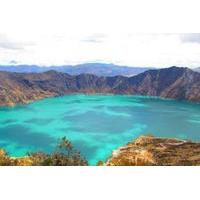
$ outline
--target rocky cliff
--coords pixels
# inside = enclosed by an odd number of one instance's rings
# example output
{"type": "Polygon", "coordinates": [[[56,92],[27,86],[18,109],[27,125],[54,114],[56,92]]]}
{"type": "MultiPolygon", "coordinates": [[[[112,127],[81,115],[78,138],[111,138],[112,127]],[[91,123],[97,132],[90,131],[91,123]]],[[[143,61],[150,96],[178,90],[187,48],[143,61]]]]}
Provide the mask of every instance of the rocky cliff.
{"type": "Polygon", "coordinates": [[[187,68],[170,67],[172,68],[156,70],[150,70],[133,77],[125,77],[121,76],[109,77],[99,77],[95,75],[87,74],[83,74],[74,76],[64,73],[54,71],[50,71],[42,73],[22,73],[0,72],[0,105],[14,105],[20,103],[25,103],[46,97],[59,96],[71,93],[100,93],[123,94],[143,95],[158,96],[167,98],[182,99],[180,100],[200,101],[200,73],[191,70],[187,68]]]}
{"type": "MultiPolygon", "coordinates": [[[[200,165],[200,143],[196,143],[194,142],[175,139],[163,138],[158,138],[151,136],[141,136],[136,140],[114,151],[112,155],[105,164],[105,165],[110,166],[181,166],[200,165]]],[[[104,165],[102,162],[101,165],[104,165]]]]}

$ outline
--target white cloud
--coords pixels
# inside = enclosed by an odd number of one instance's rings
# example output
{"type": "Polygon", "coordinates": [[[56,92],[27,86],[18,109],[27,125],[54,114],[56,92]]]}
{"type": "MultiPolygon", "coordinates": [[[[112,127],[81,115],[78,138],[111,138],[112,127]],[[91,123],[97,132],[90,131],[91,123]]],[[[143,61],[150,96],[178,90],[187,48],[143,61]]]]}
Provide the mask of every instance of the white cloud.
{"type": "Polygon", "coordinates": [[[82,37],[84,38],[80,41],[84,42],[95,43],[99,43],[104,42],[107,36],[104,34],[92,34],[94,35],[90,35],[85,37],[82,37]]]}
{"type": "Polygon", "coordinates": [[[187,34],[183,34],[179,35],[181,36],[181,40],[184,42],[185,42],[200,43],[200,33],[191,33],[187,34]]]}
{"type": "Polygon", "coordinates": [[[17,41],[12,40],[12,39],[7,37],[6,35],[2,34],[0,34],[0,49],[7,50],[20,50],[25,49],[23,48],[27,45],[31,45],[31,43],[27,43],[23,41],[20,41],[22,42],[15,40],[17,41]]]}
{"type": "MultiPolygon", "coordinates": [[[[159,3],[160,1],[155,1],[157,6],[160,5],[162,9],[154,11],[148,9],[151,3],[146,2],[144,7],[144,1],[141,0],[137,7],[133,6],[130,0],[117,1],[111,0],[103,0],[99,1],[95,0],[86,0],[82,1],[78,0],[20,0],[16,1],[10,0],[1,0],[0,13],[0,22],[1,26],[0,35],[0,64],[13,63],[48,65],[74,64],[78,63],[98,61],[134,66],[142,66],[165,67],[173,65],[193,67],[200,66],[200,43],[199,34],[180,34],[176,33],[172,34],[168,33],[164,34],[140,33],[141,27],[145,26],[147,30],[151,30],[152,23],[146,22],[148,14],[152,14],[151,21],[156,21],[160,15],[164,12],[168,13],[166,5],[159,3]]],[[[176,24],[176,20],[173,16],[173,9],[171,12],[167,19],[164,18],[159,22],[159,27],[166,27],[168,19],[173,18],[176,24]]]]}

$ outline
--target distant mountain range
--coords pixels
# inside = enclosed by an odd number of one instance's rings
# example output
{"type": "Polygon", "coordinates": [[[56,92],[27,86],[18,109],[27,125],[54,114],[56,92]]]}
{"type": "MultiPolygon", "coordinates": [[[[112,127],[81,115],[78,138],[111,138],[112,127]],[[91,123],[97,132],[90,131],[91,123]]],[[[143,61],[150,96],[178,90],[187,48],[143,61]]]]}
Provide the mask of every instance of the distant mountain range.
{"type": "Polygon", "coordinates": [[[194,68],[193,71],[200,72],[200,67],[196,67],[198,68],[194,68]]]}
{"type": "Polygon", "coordinates": [[[28,103],[28,102],[47,97],[64,95],[72,93],[85,93],[90,94],[95,93],[118,94],[146,95],[183,100],[195,101],[200,102],[200,73],[191,70],[187,68],[172,67],[158,70],[149,70],[135,76],[129,77],[120,76],[108,77],[99,76],[88,74],[74,75],[70,75],[66,73],[51,71],[40,73],[22,73],[4,72],[0,72],[0,105],[14,105],[20,103],[28,103]]]}
{"type": "Polygon", "coordinates": [[[152,68],[131,67],[123,66],[121,66],[112,64],[98,63],[85,63],[87,64],[71,65],[59,66],[55,66],[43,67],[35,65],[10,65],[0,66],[0,71],[16,72],[25,73],[30,73],[32,72],[39,73],[51,70],[54,70],[60,72],[67,73],[71,75],[77,75],[85,73],[89,74],[93,74],[99,76],[115,76],[119,75],[126,76],[133,76],[148,70],[152,68]]]}

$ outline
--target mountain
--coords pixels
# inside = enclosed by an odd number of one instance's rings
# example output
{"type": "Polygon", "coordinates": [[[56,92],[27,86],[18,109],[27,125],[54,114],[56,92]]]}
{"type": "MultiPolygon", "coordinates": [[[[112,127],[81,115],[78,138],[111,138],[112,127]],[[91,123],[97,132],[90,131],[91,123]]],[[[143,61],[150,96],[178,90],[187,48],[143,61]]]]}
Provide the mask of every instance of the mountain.
{"type": "Polygon", "coordinates": [[[22,73],[4,72],[0,72],[0,105],[14,105],[20,103],[27,103],[39,99],[52,96],[59,96],[72,93],[91,93],[126,94],[157,96],[167,98],[200,102],[200,73],[191,70],[187,68],[172,67],[158,70],[150,70],[131,77],[118,76],[110,77],[101,77],[89,74],[71,75],[65,73],[53,71],[49,71],[41,73],[22,73]]]}
{"type": "Polygon", "coordinates": [[[45,72],[50,70],[54,70],[60,72],[67,73],[71,75],[78,75],[84,73],[93,74],[99,76],[118,76],[116,75],[131,76],[136,75],[150,69],[150,68],[133,67],[121,66],[112,64],[96,63],[88,63],[84,64],[81,64],[72,66],[72,65],[59,66],[55,66],[43,67],[35,65],[10,65],[0,66],[0,71],[17,72],[25,73],[29,73],[33,72],[38,73],[45,72]]]}
{"type": "Polygon", "coordinates": [[[192,69],[197,72],[200,72],[200,67],[198,67],[196,68],[192,69]]]}
{"type": "MultiPolygon", "coordinates": [[[[61,66],[59,71],[62,72],[68,73],[72,75],[77,75],[85,73],[90,74],[94,74],[98,76],[115,76],[119,75],[126,76],[131,76],[136,75],[145,71],[149,70],[150,68],[133,67],[121,66],[116,65],[112,64],[94,63],[87,63],[85,64],[80,64],[78,65],[65,67],[64,65],[62,68],[61,66]]],[[[56,70],[55,66],[52,70],[56,70]]]]}

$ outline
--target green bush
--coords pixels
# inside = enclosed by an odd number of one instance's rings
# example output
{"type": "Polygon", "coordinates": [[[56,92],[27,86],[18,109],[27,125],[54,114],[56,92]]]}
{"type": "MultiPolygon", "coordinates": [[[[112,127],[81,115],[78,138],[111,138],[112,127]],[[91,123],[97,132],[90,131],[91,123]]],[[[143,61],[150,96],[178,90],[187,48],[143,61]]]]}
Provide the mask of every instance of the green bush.
{"type": "Polygon", "coordinates": [[[29,154],[29,156],[30,156],[34,166],[84,166],[88,165],[87,161],[81,156],[80,152],[75,149],[74,148],[71,142],[64,137],[59,141],[59,142],[56,149],[53,153],[49,154],[44,153],[42,152],[38,152],[29,154]]]}

